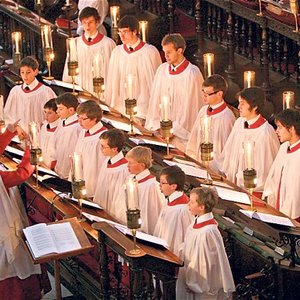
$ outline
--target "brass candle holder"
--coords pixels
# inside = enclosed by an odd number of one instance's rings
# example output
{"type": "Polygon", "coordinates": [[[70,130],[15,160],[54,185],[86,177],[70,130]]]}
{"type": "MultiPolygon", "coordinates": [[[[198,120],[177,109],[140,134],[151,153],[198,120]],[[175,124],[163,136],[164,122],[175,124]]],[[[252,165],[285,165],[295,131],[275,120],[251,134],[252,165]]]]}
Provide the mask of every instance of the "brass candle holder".
{"type": "Polygon", "coordinates": [[[95,77],[97,78],[93,78],[93,90],[95,94],[96,94],[99,99],[99,100],[103,101],[104,99],[104,78],[102,77],[95,77]]]}
{"type": "Polygon", "coordinates": [[[34,187],[38,189],[39,188],[38,179],[38,169],[39,165],[42,161],[43,160],[42,155],[42,150],[40,148],[36,148],[34,149],[30,149],[30,164],[34,166],[35,166],[36,182],[34,186],[34,187]]]}
{"type": "Polygon", "coordinates": [[[200,147],[201,155],[201,161],[206,165],[207,169],[207,176],[205,180],[204,179],[204,184],[208,185],[212,185],[213,183],[213,182],[209,177],[209,170],[208,172],[209,162],[211,162],[213,159],[213,144],[209,142],[203,142],[205,143],[201,143],[200,147]]]}
{"type": "Polygon", "coordinates": [[[129,99],[125,99],[125,106],[126,114],[129,115],[130,119],[130,132],[128,134],[132,136],[136,135],[136,134],[133,130],[134,119],[134,115],[138,114],[137,113],[137,100],[135,99],[131,99],[127,98],[129,99]]]}
{"type": "Polygon", "coordinates": [[[80,211],[80,215],[78,219],[78,221],[82,222],[86,221],[82,214],[82,202],[86,195],[85,181],[83,180],[75,181],[74,179],[71,184],[72,190],[72,197],[78,200],[79,207],[80,211]]]}
{"type": "Polygon", "coordinates": [[[169,160],[173,159],[173,155],[171,154],[170,153],[170,149],[169,145],[170,143],[170,139],[172,136],[172,121],[170,120],[162,120],[161,122],[160,120],[160,124],[162,135],[162,137],[165,138],[167,146],[167,153],[168,154],[164,155],[164,158],[169,160]]]}
{"type": "Polygon", "coordinates": [[[254,189],[257,185],[257,173],[255,169],[245,169],[243,172],[244,186],[247,190],[248,189],[250,196],[251,209],[254,210],[255,210],[253,203],[253,193],[254,189]]]}
{"type": "Polygon", "coordinates": [[[293,30],[293,32],[297,32],[299,31],[298,26],[298,13],[299,9],[298,4],[298,0],[290,0],[290,8],[292,13],[293,13],[295,21],[295,30],[293,30]]]}
{"type": "Polygon", "coordinates": [[[133,240],[134,244],[133,249],[127,250],[125,252],[126,255],[129,256],[135,256],[141,254],[141,250],[137,248],[136,241],[136,233],[137,229],[141,227],[140,209],[128,209],[126,213],[127,215],[127,227],[132,230],[133,240]]]}
{"type": "Polygon", "coordinates": [[[262,0],[258,0],[259,8],[259,13],[257,13],[257,17],[258,16],[262,17],[263,16],[262,9],[262,0]]]}
{"type": "Polygon", "coordinates": [[[72,92],[75,96],[77,93],[75,91],[75,79],[78,74],[78,61],[72,61],[68,62],[68,75],[72,78],[72,82],[73,88],[72,87],[72,92]]]}
{"type": "Polygon", "coordinates": [[[55,77],[51,76],[51,66],[53,59],[54,61],[54,56],[53,49],[49,48],[44,48],[43,51],[44,60],[45,60],[47,65],[48,71],[48,77],[46,77],[46,79],[51,80],[55,79],[53,78],[55,77]]]}

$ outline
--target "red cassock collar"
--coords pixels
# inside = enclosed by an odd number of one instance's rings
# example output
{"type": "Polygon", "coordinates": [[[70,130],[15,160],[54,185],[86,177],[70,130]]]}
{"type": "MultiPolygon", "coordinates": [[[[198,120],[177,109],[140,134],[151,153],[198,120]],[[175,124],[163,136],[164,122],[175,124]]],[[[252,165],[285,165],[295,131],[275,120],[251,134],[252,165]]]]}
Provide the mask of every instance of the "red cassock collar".
{"type": "Polygon", "coordinates": [[[194,229],[199,229],[204,227],[208,225],[216,225],[218,224],[215,219],[211,219],[200,223],[195,223],[193,226],[194,229]]]}
{"type": "Polygon", "coordinates": [[[178,68],[175,69],[177,70],[173,70],[171,65],[169,65],[169,74],[172,75],[177,75],[183,72],[188,66],[189,64],[189,62],[186,58],[178,68]]]}
{"type": "Polygon", "coordinates": [[[140,42],[137,46],[138,47],[135,47],[131,52],[128,48],[127,45],[123,44],[123,49],[129,54],[136,52],[142,48],[145,44],[145,42],[141,41],[140,42]]]}
{"type": "Polygon", "coordinates": [[[21,87],[24,93],[30,93],[35,91],[39,89],[42,85],[43,85],[40,81],[35,88],[31,90],[27,90],[24,88],[23,87],[23,83],[21,87]]]}
{"type": "Polygon", "coordinates": [[[215,109],[213,109],[210,111],[208,106],[206,112],[206,113],[208,116],[215,115],[221,112],[226,109],[227,105],[225,102],[223,104],[215,109]]]}
{"type": "Polygon", "coordinates": [[[85,44],[89,46],[96,44],[102,40],[104,36],[104,35],[98,32],[97,36],[95,38],[94,37],[90,43],[86,38],[84,34],[82,35],[82,39],[85,44]]]}
{"type": "Polygon", "coordinates": [[[125,157],[123,157],[123,158],[116,162],[112,164],[107,164],[107,168],[113,168],[118,167],[122,165],[127,164],[128,161],[127,161],[125,157]]]}
{"type": "Polygon", "coordinates": [[[183,195],[172,201],[168,203],[168,206],[174,206],[183,204],[187,204],[189,202],[189,198],[184,194],[183,195]]]}

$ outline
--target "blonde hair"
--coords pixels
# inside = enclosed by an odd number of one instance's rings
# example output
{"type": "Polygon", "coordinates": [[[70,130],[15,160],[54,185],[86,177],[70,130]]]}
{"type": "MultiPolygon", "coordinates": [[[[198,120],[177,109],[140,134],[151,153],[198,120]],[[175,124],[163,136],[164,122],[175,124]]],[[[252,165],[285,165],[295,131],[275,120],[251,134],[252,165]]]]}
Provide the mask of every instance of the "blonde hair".
{"type": "Polygon", "coordinates": [[[152,164],[152,150],[149,148],[141,146],[137,146],[133,148],[126,154],[127,159],[128,158],[131,158],[135,160],[139,163],[143,163],[147,169],[151,168],[152,164]]]}

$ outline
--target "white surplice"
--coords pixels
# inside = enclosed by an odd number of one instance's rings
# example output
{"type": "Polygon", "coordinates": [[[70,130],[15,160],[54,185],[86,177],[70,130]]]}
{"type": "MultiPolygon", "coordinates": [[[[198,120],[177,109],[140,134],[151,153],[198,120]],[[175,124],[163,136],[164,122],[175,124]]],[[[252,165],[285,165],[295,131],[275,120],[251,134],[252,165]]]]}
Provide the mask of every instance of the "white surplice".
{"type": "Polygon", "coordinates": [[[277,153],[279,148],[279,141],[274,129],[260,114],[249,128],[244,128],[245,119],[241,117],[237,119],[224,147],[221,157],[222,158],[221,171],[226,174],[227,179],[242,187],[244,186],[243,179],[243,170],[245,169],[243,145],[243,142],[250,140],[255,142],[254,155],[253,160],[254,168],[257,172],[257,186],[255,191],[262,191],[269,171],[277,153]]]}
{"type": "Polygon", "coordinates": [[[99,171],[105,158],[100,148],[100,137],[103,132],[107,130],[103,125],[101,121],[96,124],[90,129],[88,131],[84,129],[80,132],[75,149],[75,152],[81,154],[82,157],[83,175],[85,181],[85,185],[87,193],[87,197],[93,197],[96,189],[97,179],[99,175],[99,171]]]}
{"type": "MultiPolygon", "coordinates": [[[[87,41],[87,37],[84,35],[76,38],[77,42],[78,64],[79,74],[75,78],[75,82],[83,88],[93,94],[93,76],[92,67],[93,57],[97,54],[103,57],[103,65],[101,69],[104,80],[106,83],[106,78],[107,74],[109,61],[112,50],[116,47],[115,42],[111,39],[98,33],[96,37],[90,42],[87,41]]],[[[68,74],[68,55],[67,55],[64,69],[63,74],[62,80],[66,82],[72,82],[72,78],[68,74]]]]}
{"type": "Polygon", "coordinates": [[[128,165],[127,161],[124,157],[123,153],[119,152],[118,154],[110,159],[108,158],[104,161],[100,170],[99,173],[94,199],[93,201],[97,203],[102,207],[121,224],[125,225],[127,224],[126,209],[127,211],[126,202],[124,188],[124,184],[127,177],[129,176],[128,165]],[[109,165],[109,159],[111,163],[109,165]]]}
{"type": "Polygon", "coordinates": [[[164,206],[162,209],[156,224],[154,232],[154,235],[163,239],[167,242],[169,246],[169,250],[179,256],[179,247],[184,241],[185,236],[187,228],[191,223],[193,218],[188,209],[187,202],[188,204],[189,199],[183,192],[175,191],[168,198],[168,205],[164,206]]]}
{"type": "MultiPolygon", "coordinates": [[[[99,32],[105,35],[107,34],[105,27],[103,25],[104,20],[107,15],[108,11],[108,1],[106,0],[79,0],[77,5],[79,10],[78,15],[79,16],[83,8],[87,7],[91,7],[95,8],[98,12],[100,17],[98,28],[99,32]]],[[[83,25],[82,27],[81,22],[78,17],[78,21],[77,34],[82,36],[83,32],[83,25]]]]}
{"type": "Polygon", "coordinates": [[[168,63],[163,63],[156,72],[152,87],[145,127],[150,130],[156,130],[160,128],[160,103],[163,95],[169,95],[171,100],[171,107],[170,118],[173,123],[173,134],[186,142],[188,140],[194,124],[196,120],[199,110],[203,105],[202,85],[203,81],[203,77],[198,67],[185,60],[181,64],[176,71],[172,72],[171,67],[168,63]]]}
{"type": "Polygon", "coordinates": [[[48,167],[52,166],[51,165],[53,154],[52,152],[54,148],[54,136],[56,131],[58,127],[62,126],[62,123],[60,119],[57,120],[51,123],[44,121],[41,127],[40,134],[40,147],[42,150],[43,163],[48,167]]]}
{"type": "Polygon", "coordinates": [[[33,121],[37,122],[40,126],[44,119],[43,109],[46,102],[52,98],[56,98],[56,94],[54,92],[50,87],[46,86],[39,82],[36,78],[29,86],[30,90],[26,90],[27,85],[23,84],[15,86],[12,88],[8,96],[4,109],[4,118],[7,124],[15,122],[20,119],[19,123],[24,130],[28,131],[28,124],[33,121]]]}
{"type": "Polygon", "coordinates": [[[70,157],[74,152],[75,148],[81,128],[78,122],[78,115],[74,114],[63,121],[64,125],[59,127],[53,137],[53,149],[51,152],[52,157],[52,161],[56,161],[55,171],[59,174],[61,178],[68,178],[71,167],[71,161],[70,157]]]}
{"type": "Polygon", "coordinates": [[[221,104],[214,108],[212,112],[208,111],[209,106],[207,105],[203,106],[200,110],[188,141],[186,149],[186,154],[199,161],[201,161],[201,143],[202,143],[200,119],[206,116],[211,117],[211,130],[213,146],[214,156],[214,160],[217,164],[220,158],[220,156],[228,137],[232,129],[235,119],[233,112],[229,109],[224,101],[221,104]]]}
{"type": "Polygon", "coordinates": [[[226,299],[230,297],[232,292],[235,291],[235,287],[231,270],[224,246],[222,237],[218,229],[217,224],[213,217],[212,213],[207,213],[197,218],[197,224],[191,224],[187,230],[184,243],[181,250],[184,263],[184,267],[180,268],[176,288],[176,299],[180,300],[185,299],[185,300],[222,299],[226,299]],[[191,291],[187,293],[187,287],[191,291]]]}
{"type": "Polygon", "coordinates": [[[300,141],[294,145],[290,145],[289,141],[282,144],[274,161],[266,181],[264,190],[263,197],[268,197],[268,203],[282,212],[291,218],[295,219],[300,217],[300,185],[299,178],[300,156],[300,141]],[[290,146],[290,150],[287,149],[290,146]]]}
{"type": "Polygon", "coordinates": [[[23,207],[22,201],[20,197],[18,197],[18,191],[14,191],[15,187],[9,188],[9,192],[4,185],[0,175],[0,192],[1,196],[0,201],[0,224],[1,228],[0,233],[0,281],[16,276],[21,279],[24,279],[33,274],[40,274],[41,270],[39,265],[34,265],[27,249],[22,239],[22,229],[29,225],[28,224],[26,213],[23,207]]]}
{"type": "Polygon", "coordinates": [[[109,69],[107,79],[105,86],[105,99],[108,104],[122,113],[125,114],[125,105],[124,101],[126,98],[125,82],[127,75],[132,74],[136,77],[136,83],[134,96],[137,100],[137,116],[144,119],[146,118],[149,102],[151,88],[155,73],[158,67],[161,63],[161,59],[158,50],[153,46],[140,41],[138,45],[133,51],[129,51],[126,45],[120,45],[115,48],[112,53],[109,65],[109,69]]]}
{"type": "MultiPolygon", "coordinates": [[[[145,233],[153,235],[155,226],[161,210],[165,203],[164,195],[160,192],[159,185],[154,176],[149,173],[151,172],[147,169],[136,175],[135,175],[138,182],[138,197],[139,197],[138,201],[141,217],[142,222],[141,229],[145,233]]],[[[134,175],[130,175],[130,177],[134,177],[134,175]]]]}

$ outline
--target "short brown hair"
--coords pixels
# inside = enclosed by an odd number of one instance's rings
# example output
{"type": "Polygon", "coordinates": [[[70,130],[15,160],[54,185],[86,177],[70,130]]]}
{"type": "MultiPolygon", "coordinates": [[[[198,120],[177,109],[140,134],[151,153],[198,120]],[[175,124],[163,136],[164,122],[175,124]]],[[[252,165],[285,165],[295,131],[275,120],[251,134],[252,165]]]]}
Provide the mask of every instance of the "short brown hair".
{"type": "Polygon", "coordinates": [[[71,108],[73,107],[76,111],[76,109],[79,104],[77,97],[71,93],[64,93],[56,98],[56,104],[58,105],[60,104],[66,106],[67,108],[71,108]]]}
{"type": "Polygon", "coordinates": [[[44,109],[50,109],[55,112],[57,111],[57,109],[56,98],[53,98],[49,100],[44,104],[44,109]]]}
{"type": "Polygon", "coordinates": [[[121,151],[125,144],[125,135],[121,130],[117,129],[111,129],[109,130],[104,132],[100,137],[100,139],[108,140],[107,141],[110,148],[117,148],[119,153],[121,151]]]}
{"type": "Polygon", "coordinates": [[[137,34],[139,31],[139,22],[136,17],[135,17],[131,15],[126,15],[120,19],[117,26],[119,27],[117,28],[129,28],[131,32],[136,30],[137,34]]]}
{"type": "Polygon", "coordinates": [[[239,94],[238,92],[238,97],[240,97],[246,101],[249,105],[251,110],[257,107],[256,112],[257,114],[261,114],[263,112],[263,108],[265,104],[266,100],[265,92],[259,87],[251,87],[243,89],[239,94]]]}
{"type": "Polygon", "coordinates": [[[228,85],[224,77],[218,74],[214,74],[205,79],[202,85],[204,87],[209,87],[211,86],[215,92],[218,91],[223,91],[223,97],[227,91],[228,87],[228,85]]]}
{"type": "Polygon", "coordinates": [[[190,194],[195,194],[197,197],[196,202],[197,200],[198,205],[204,205],[206,213],[211,212],[218,202],[218,195],[215,189],[216,188],[198,187],[192,190],[190,194]]]}
{"type": "Polygon", "coordinates": [[[126,157],[131,158],[132,158],[138,162],[139,163],[144,163],[146,168],[148,169],[151,168],[152,164],[152,150],[149,148],[142,146],[137,146],[133,148],[126,154],[126,157]]]}
{"type": "Polygon", "coordinates": [[[34,69],[34,71],[38,69],[39,68],[39,64],[35,57],[31,56],[27,56],[22,59],[20,63],[19,68],[26,66],[32,68],[33,71],[34,69]]]}
{"type": "Polygon", "coordinates": [[[186,47],[186,43],[183,37],[180,33],[172,33],[174,34],[169,34],[165,35],[163,39],[162,40],[162,46],[169,44],[173,44],[175,49],[177,50],[180,48],[182,48],[184,53],[186,47]]]}
{"type": "Polygon", "coordinates": [[[160,174],[160,176],[165,175],[167,180],[168,184],[175,184],[177,185],[176,190],[179,191],[183,191],[185,182],[185,176],[186,178],[184,171],[179,167],[175,165],[176,166],[170,166],[163,169],[162,170],[160,174]]]}
{"type": "Polygon", "coordinates": [[[94,17],[96,22],[98,22],[100,21],[100,17],[98,11],[93,7],[86,7],[82,9],[79,14],[79,20],[81,21],[86,18],[93,17],[94,17]]]}
{"type": "Polygon", "coordinates": [[[295,131],[298,136],[300,136],[300,112],[294,109],[285,109],[277,114],[275,117],[275,123],[279,121],[285,128],[289,129],[292,127],[294,127],[295,131]]]}
{"type": "Polygon", "coordinates": [[[96,122],[98,122],[101,120],[102,116],[103,115],[102,110],[99,104],[92,100],[88,100],[88,101],[82,103],[78,106],[76,111],[78,115],[82,114],[86,114],[88,118],[92,119],[96,119],[96,122]]]}

